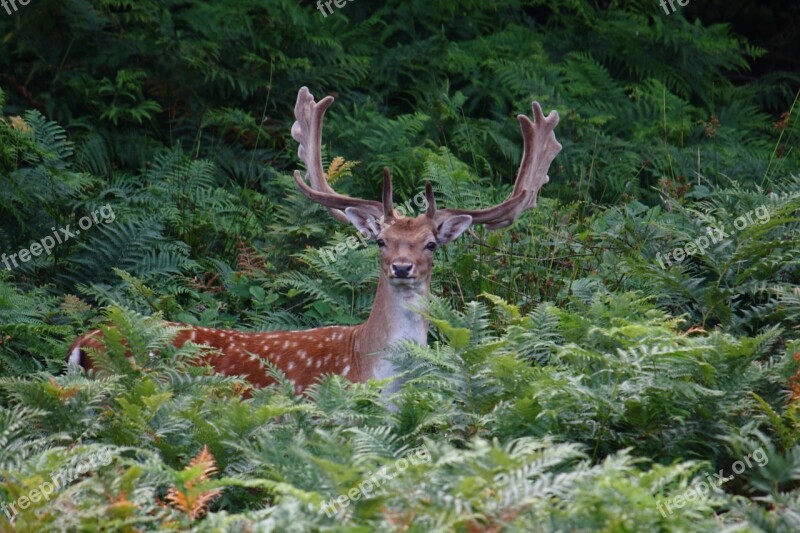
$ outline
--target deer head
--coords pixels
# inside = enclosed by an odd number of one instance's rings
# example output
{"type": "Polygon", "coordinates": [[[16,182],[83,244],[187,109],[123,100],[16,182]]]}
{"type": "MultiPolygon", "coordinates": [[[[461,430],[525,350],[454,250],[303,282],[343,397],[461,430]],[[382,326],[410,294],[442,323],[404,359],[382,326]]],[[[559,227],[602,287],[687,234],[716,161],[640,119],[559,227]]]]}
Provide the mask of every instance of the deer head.
{"type": "Polygon", "coordinates": [[[303,87],[299,92],[295,109],[296,121],[292,128],[293,138],[299,143],[298,154],[308,170],[304,180],[299,170],[294,173],[295,183],[306,197],[324,206],[337,220],[354,225],[362,234],[374,240],[381,249],[381,280],[400,291],[423,293],[427,294],[432,270],[434,252],[438,246],[451,242],[464,232],[471,224],[478,223],[492,229],[508,226],[516,220],[525,209],[536,206],[538,191],[549,179],[547,173],[552,161],[562,148],[555,137],[554,130],[560,119],[555,111],[545,117],[537,101],[532,104],[535,123],[523,114],[518,117],[523,132],[524,152],[513,191],[505,201],[491,208],[479,210],[437,209],[431,185],[427,182],[425,188],[427,207],[425,213],[413,218],[400,216],[393,208],[391,173],[384,167],[383,202],[352,198],[335,192],[328,183],[323,170],[321,155],[322,124],[325,112],[334,100],[330,95],[317,103],[307,88],[303,87]]]}
{"type": "Polygon", "coordinates": [[[467,229],[472,222],[472,216],[458,214],[442,217],[437,221],[435,200],[430,184],[426,183],[426,213],[414,218],[399,216],[393,209],[391,196],[392,190],[391,177],[388,168],[384,168],[384,191],[383,214],[379,217],[369,210],[361,207],[346,207],[344,211],[346,217],[364,236],[373,240],[380,249],[380,278],[400,295],[404,294],[410,297],[416,294],[426,294],[429,286],[433,267],[433,257],[438,246],[451,242],[467,229]]]}

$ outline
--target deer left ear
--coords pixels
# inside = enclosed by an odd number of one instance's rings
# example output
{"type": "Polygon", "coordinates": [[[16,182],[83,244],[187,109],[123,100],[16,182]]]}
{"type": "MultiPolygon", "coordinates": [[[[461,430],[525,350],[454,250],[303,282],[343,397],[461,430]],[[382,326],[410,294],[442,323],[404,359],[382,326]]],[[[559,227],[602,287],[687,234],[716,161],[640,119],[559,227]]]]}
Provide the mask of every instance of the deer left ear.
{"type": "Polygon", "coordinates": [[[370,213],[362,209],[355,207],[347,207],[344,211],[346,216],[350,221],[362,234],[364,236],[371,239],[376,239],[380,233],[380,222],[370,213]]]}
{"type": "Polygon", "coordinates": [[[440,244],[445,244],[451,242],[461,235],[472,223],[472,217],[469,215],[455,215],[447,218],[438,225],[436,233],[437,242],[440,244]]]}

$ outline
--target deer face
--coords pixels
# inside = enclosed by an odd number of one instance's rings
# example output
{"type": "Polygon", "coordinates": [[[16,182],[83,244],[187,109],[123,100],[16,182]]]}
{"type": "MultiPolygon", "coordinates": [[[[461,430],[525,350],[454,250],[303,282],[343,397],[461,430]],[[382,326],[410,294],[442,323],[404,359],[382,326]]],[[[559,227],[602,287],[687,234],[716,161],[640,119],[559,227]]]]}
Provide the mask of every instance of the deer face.
{"type": "Polygon", "coordinates": [[[421,215],[415,218],[390,218],[381,225],[373,215],[358,208],[346,208],[345,213],[356,228],[366,236],[374,240],[380,251],[381,276],[394,286],[403,287],[425,287],[429,285],[432,272],[434,255],[438,246],[451,242],[464,232],[473,221],[469,215],[454,215],[438,222],[427,215],[421,215]]]}
{"type": "Polygon", "coordinates": [[[422,217],[418,218],[403,218],[388,226],[375,237],[375,242],[380,251],[381,275],[387,279],[392,285],[411,286],[417,285],[421,281],[429,280],[432,272],[434,254],[438,244],[436,240],[432,225],[422,217]]]}

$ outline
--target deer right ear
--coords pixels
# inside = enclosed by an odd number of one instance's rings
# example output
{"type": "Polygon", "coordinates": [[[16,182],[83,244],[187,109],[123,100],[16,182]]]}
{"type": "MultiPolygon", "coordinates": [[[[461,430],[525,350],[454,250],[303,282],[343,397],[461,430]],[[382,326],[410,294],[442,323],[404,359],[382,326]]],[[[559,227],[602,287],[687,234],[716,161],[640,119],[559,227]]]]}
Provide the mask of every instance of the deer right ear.
{"type": "Polygon", "coordinates": [[[467,230],[472,223],[473,219],[471,215],[454,215],[446,218],[440,223],[437,229],[436,237],[439,244],[443,244],[450,243],[467,230]]]}
{"type": "Polygon", "coordinates": [[[344,211],[346,216],[355,227],[359,230],[361,234],[368,238],[377,239],[380,232],[380,225],[378,220],[370,213],[356,207],[347,207],[344,211]]]}

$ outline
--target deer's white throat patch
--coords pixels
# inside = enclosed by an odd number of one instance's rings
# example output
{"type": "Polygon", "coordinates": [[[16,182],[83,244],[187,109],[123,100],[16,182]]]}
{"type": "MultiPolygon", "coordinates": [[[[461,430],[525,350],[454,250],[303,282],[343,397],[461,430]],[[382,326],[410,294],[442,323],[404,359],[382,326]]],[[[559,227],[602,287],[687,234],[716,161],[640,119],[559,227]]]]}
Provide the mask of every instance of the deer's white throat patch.
{"type": "MultiPolygon", "coordinates": [[[[387,350],[392,346],[404,341],[410,341],[422,345],[427,344],[427,323],[421,315],[412,310],[425,299],[423,295],[416,294],[411,298],[398,301],[399,307],[395,320],[391,323],[387,341],[387,350]]],[[[386,354],[382,354],[373,368],[373,379],[384,379],[393,377],[397,375],[397,370],[394,364],[388,360],[386,354]]],[[[400,379],[396,379],[383,390],[382,395],[385,398],[397,391],[402,383],[400,379]]]]}

